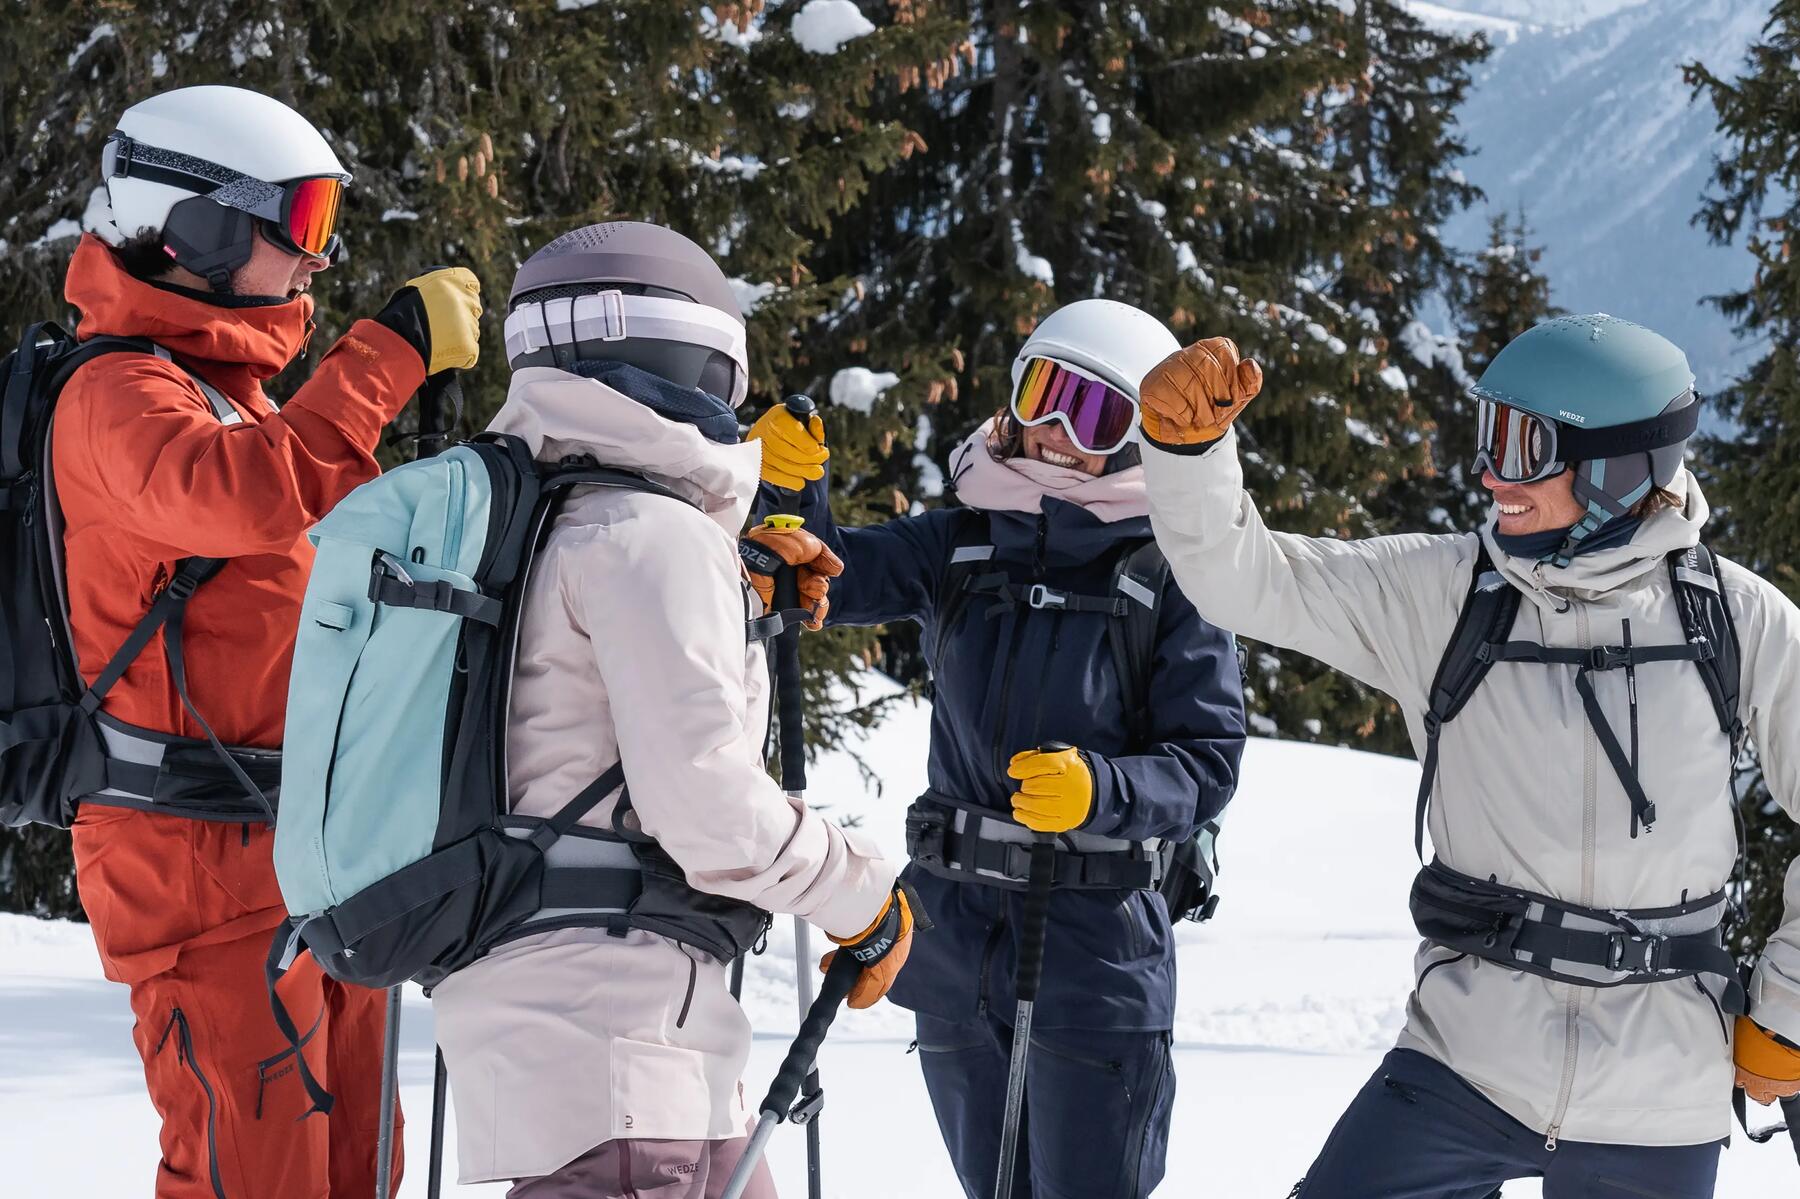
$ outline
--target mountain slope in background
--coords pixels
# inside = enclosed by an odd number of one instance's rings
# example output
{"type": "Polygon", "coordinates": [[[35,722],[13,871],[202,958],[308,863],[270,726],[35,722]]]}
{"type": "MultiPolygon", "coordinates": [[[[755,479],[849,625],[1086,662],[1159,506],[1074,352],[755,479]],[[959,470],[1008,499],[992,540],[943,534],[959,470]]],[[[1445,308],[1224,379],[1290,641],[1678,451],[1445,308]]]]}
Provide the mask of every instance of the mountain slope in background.
{"type": "Polygon", "coordinates": [[[1717,138],[1710,106],[1690,101],[1680,64],[1697,59],[1725,75],[1735,74],[1768,15],[1761,0],[1434,0],[1412,6],[1424,20],[1465,33],[1485,27],[1496,47],[1464,106],[1462,121],[1473,153],[1463,170],[1489,199],[1445,227],[1450,243],[1471,251],[1486,244],[1490,214],[1522,208],[1544,254],[1554,302],[1573,311],[1602,310],[1643,323],[1671,337],[1686,349],[1704,388],[1715,388],[1741,371],[1753,357],[1704,297],[1744,286],[1753,267],[1741,248],[1711,246],[1703,232],[1688,223],[1710,178],[1717,138]]]}

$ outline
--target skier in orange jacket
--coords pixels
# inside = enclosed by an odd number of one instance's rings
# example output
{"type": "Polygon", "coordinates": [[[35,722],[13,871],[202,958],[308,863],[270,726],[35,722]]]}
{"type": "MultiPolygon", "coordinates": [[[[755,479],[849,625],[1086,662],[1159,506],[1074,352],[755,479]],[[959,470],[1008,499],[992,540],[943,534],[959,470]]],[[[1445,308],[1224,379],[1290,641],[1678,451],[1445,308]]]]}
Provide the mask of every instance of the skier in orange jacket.
{"type": "Polygon", "coordinates": [[[162,1127],[157,1199],[365,1199],[374,1192],[384,995],[335,983],[307,960],[288,973],[279,991],[305,1034],[305,1062],[337,1101],[329,1115],[301,1121],[312,1105],[271,1013],[262,970],[274,928],[286,915],[271,862],[272,829],[258,799],[201,802],[168,780],[184,766],[225,773],[210,740],[272,789],[300,603],[313,553],[304,532],[355,486],[375,476],[377,438],[431,372],[474,365],[477,356],[479,285],[467,269],[436,270],[410,281],[377,317],[356,322],[279,413],[261,388],[301,352],[312,330],[309,279],[337,256],[336,205],[348,176],[319,131],[279,101],[234,87],[192,87],[155,96],[125,111],[102,162],[113,218],[79,243],[65,281],[83,339],[106,333],[150,339],[161,353],[108,352],[77,369],[59,399],[52,440],[53,478],[63,517],[67,592],[74,646],[90,683],[186,560],[223,559],[222,569],[195,589],[178,630],[148,644],[106,695],[101,717],[113,757],[147,761],[160,771],[151,787],[114,786],[82,800],[73,833],[79,888],[108,978],[130,986],[135,1039],[162,1127]]]}

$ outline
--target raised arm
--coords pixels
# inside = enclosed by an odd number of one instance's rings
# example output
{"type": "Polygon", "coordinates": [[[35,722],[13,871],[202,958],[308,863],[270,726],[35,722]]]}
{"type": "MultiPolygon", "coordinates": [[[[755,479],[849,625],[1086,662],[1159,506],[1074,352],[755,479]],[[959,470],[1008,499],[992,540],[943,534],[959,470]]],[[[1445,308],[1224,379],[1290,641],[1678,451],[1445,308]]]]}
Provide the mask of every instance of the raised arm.
{"type": "Polygon", "coordinates": [[[105,355],[75,372],[59,404],[56,428],[56,461],[76,467],[65,478],[94,481],[120,525],[180,556],[229,557],[286,550],[347,493],[379,472],[373,454],[382,427],[394,418],[425,377],[422,359],[404,338],[372,320],[359,321],[324,358],[316,372],[279,413],[253,423],[222,426],[202,392],[180,368],[152,355],[105,355]]]}
{"type": "Polygon", "coordinates": [[[1144,453],[1153,528],[1182,590],[1206,620],[1238,634],[1303,652],[1388,693],[1416,710],[1426,707],[1426,692],[1468,581],[1478,548],[1474,536],[1407,535],[1348,541],[1270,532],[1244,486],[1231,422],[1261,387],[1261,373],[1225,339],[1212,339],[1171,356],[1145,380],[1142,390],[1148,446],[1144,453]]]}
{"type": "Polygon", "coordinates": [[[909,620],[927,623],[935,606],[937,585],[944,569],[954,514],[942,511],[904,517],[863,528],[838,527],[829,503],[829,474],[822,421],[816,415],[805,425],[778,405],[756,421],[750,436],[763,446],[762,482],[754,511],[756,521],[773,512],[803,516],[806,528],[822,539],[844,564],[844,573],[831,584],[829,625],[866,626],[909,620]]]}

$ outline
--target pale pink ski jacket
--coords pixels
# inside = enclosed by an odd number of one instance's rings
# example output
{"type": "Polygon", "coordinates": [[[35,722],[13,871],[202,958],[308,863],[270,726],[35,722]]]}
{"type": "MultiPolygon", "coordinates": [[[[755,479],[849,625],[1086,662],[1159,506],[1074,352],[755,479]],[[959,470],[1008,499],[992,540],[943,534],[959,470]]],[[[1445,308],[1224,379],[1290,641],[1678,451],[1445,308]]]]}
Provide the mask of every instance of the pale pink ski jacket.
{"type": "MultiPolygon", "coordinates": [[[[622,757],[634,810],[696,887],[806,919],[830,934],[853,936],[872,922],[890,893],[899,870],[865,839],[787,798],[760,764],[769,710],[764,652],[746,641],[747,602],[736,545],[758,483],[760,445],[721,446],[592,380],[550,368],[528,368],[515,373],[507,401],[490,428],[525,438],[541,461],[590,452],[603,464],[636,471],[698,502],[699,510],[662,497],[602,488],[581,488],[561,512],[528,582],[508,731],[510,795],[515,812],[546,817],[622,757]]],[[[613,1138],[723,1139],[742,1135],[747,1115],[739,1079],[750,1046],[750,1024],[729,994],[725,966],[653,933],[577,929],[542,933],[505,946],[439,984],[433,995],[437,1032],[450,1075],[463,1183],[542,1176],[613,1138]]],[[[615,804],[609,797],[584,822],[606,826],[615,804]]]]}

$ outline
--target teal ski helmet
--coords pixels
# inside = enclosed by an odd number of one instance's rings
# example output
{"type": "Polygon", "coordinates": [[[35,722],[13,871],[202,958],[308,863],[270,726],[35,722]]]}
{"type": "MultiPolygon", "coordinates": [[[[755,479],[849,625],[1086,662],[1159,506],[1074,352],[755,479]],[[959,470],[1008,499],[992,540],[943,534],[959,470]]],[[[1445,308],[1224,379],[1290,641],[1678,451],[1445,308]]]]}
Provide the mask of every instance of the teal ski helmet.
{"type": "Polygon", "coordinates": [[[1485,370],[1473,391],[1481,407],[1476,466],[1510,482],[1530,482],[1574,470],[1573,494],[1587,509],[1552,558],[1565,566],[1581,542],[1608,521],[1624,515],[1655,488],[1668,487],[1682,466],[1687,442],[1697,428],[1699,411],[1694,374],[1681,348],[1643,326],[1602,313],[1557,318],[1535,326],[1506,345],[1485,370]]]}

